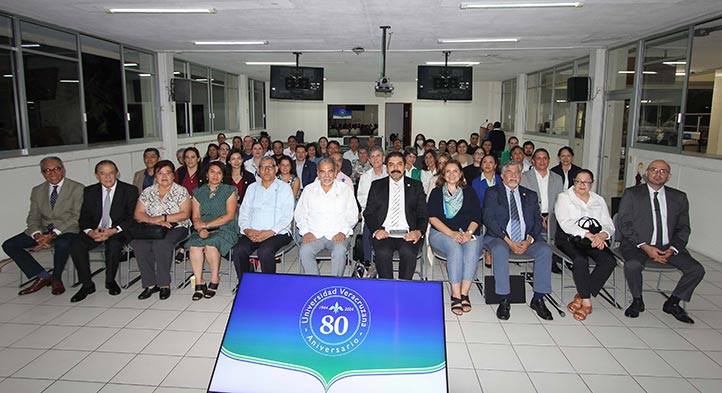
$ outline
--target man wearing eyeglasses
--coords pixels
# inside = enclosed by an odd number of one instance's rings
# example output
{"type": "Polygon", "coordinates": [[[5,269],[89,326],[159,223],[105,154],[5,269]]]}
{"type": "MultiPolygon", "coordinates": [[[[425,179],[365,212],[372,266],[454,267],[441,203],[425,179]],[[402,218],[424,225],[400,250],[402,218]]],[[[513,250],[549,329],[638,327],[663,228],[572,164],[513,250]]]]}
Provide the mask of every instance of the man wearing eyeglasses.
{"type": "Polygon", "coordinates": [[[507,321],[510,317],[510,304],[509,257],[512,253],[516,255],[527,255],[534,258],[534,280],[533,285],[534,293],[530,306],[541,319],[552,320],[552,314],[544,304],[544,295],[551,293],[551,267],[552,251],[542,236],[542,222],[537,193],[520,185],[522,174],[522,167],[518,162],[510,161],[503,166],[501,175],[503,182],[487,189],[482,210],[483,222],[487,229],[485,244],[491,250],[496,293],[501,301],[497,310],[497,318],[507,321]]]}
{"type": "Polygon", "coordinates": [[[636,318],[645,308],[642,296],[642,272],[650,260],[662,264],[669,264],[680,270],[683,274],[671,295],[663,306],[663,311],[673,316],[681,322],[693,324],[693,320],[679,304],[680,301],[690,301],[693,291],[704,277],[705,271],[701,264],[692,257],[686,248],[690,232],[688,200],[684,192],[665,186],[671,176],[670,165],[662,160],[655,160],[650,163],[646,171],[647,182],[626,189],[620,203],[617,223],[621,242],[620,249],[625,261],[624,267],[625,275],[633,300],[625,312],[626,317],[636,318]]]}
{"type": "Polygon", "coordinates": [[[28,278],[33,280],[31,285],[20,291],[19,295],[34,293],[47,286],[52,286],[52,295],[61,295],[65,290],[61,277],[71,250],[71,246],[78,236],[80,211],[83,198],[83,185],[65,177],[65,169],[61,158],[51,156],[43,158],[40,163],[41,172],[46,181],[31,190],[30,209],[26,220],[27,224],[25,231],[5,241],[2,246],[6,254],[13,259],[28,278]],[[52,273],[44,269],[30,253],[27,249],[32,249],[34,252],[54,247],[52,273]]]}

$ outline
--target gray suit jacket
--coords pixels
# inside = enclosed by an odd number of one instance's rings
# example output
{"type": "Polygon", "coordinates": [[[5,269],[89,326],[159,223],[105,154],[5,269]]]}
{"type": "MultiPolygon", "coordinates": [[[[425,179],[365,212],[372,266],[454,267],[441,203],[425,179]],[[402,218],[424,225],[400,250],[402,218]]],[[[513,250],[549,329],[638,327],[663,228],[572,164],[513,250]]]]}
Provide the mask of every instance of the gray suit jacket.
{"type": "Polygon", "coordinates": [[[26,220],[27,227],[24,233],[30,237],[34,232],[46,232],[49,224],[53,224],[53,227],[61,232],[79,233],[79,219],[83,196],[84,187],[82,184],[65,177],[62,187],[58,193],[58,198],[54,209],[51,210],[49,196],[49,184],[47,181],[33,188],[31,192],[30,203],[30,209],[26,220]]]}
{"type": "MultiPolygon", "coordinates": [[[[620,247],[623,254],[636,250],[637,245],[643,243],[649,244],[652,240],[653,226],[653,210],[647,184],[640,185],[628,188],[624,191],[620,204],[616,223],[621,243],[620,247]]],[[[689,204],[685,193],[681,191],[665,186],[665,193],[667,209],[667,222],[669,246],[673,246],[680,252],[687,252],[686,247],[690,233],[689,214],[689,204]]],[[[656,246],[661,249],[667,248],[656,246]]]]}
{"type": "MultiPolygon", "coordinates": [[[[563,180],[559,175],[548,169],[548,174],[549,178],[548,183],[548,191],[547,195],[548,205],[548,212],[553,213],[558,194],[564,191],[563,180]]],[[[523,173],[520,185],[536,192],[539,197],[539,205],[541,210],[541,201],[542,195],[540,195],[538,182],[536,176],[536,170],[532,169],[523,173]]]]}

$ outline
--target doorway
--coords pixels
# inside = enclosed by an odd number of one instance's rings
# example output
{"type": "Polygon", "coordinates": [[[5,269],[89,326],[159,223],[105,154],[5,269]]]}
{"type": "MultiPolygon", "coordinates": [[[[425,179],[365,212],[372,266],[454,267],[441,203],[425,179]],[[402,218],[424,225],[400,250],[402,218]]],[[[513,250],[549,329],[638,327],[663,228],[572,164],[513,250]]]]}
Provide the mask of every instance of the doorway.
{"type": "Polygon", "coordinates": [[[606,102],[604,126],[604,143],[602,147],[602,160],[599,179],[599,193],[608,201],[621,196],[624,190],[626,166],[628,153],[627,144],[628,137],[631,95],[609,96],[606,102]]]}
{"type": "Polygon", "coordinates": [[[390,135],[395,134],[402,139],[402,146],[406,146],[410,144],[411,140],[411,132],[412,128],[411,123],[412,119],[411,115],[412,111],[411,103],[387,103],[385,107],[385,141],[388,145],[390,135]]]}

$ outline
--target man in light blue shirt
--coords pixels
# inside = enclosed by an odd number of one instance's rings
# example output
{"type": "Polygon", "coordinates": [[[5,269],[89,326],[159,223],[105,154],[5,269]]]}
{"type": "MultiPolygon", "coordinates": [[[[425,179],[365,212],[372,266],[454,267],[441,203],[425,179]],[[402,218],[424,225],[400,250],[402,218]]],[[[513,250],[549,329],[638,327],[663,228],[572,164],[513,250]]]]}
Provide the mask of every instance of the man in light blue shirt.
{"type": "Polygon", "coordinates": [[[290,232],[294,209],[294,198],[290,185],[275,178],[277,167],[275,160],[271,157],[263,157],[257,169],[261,180],[250,185],[247,190],[239,211],[238,222],[241,233],[241,237],[232,250],[232,257],[239,280],[244,272],[251,271],[250,256],[256,251],[263,273],[276,273],[275,253],[282,247],[288,244],[291,240],[290,232]]]}

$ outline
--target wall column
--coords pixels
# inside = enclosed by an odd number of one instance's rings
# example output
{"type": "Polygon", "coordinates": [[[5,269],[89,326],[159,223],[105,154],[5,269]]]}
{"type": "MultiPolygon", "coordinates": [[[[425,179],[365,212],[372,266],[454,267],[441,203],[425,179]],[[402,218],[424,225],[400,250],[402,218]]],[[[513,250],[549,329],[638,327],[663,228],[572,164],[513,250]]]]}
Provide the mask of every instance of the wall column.
{"type": "Polygon", "coordinates": [[[582,167],[591,169],[596,175],[600,171],[602,147],[604,138],[603,131],[605,99],[606,71],[606,63],[607,49],[597,49],[590,54],[590,75],[592,79],[592,83],[590,87],[590,100],[587,106],[585,129],[584,150],[582,167]]]}

